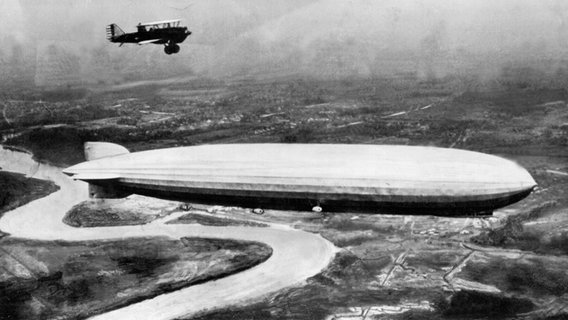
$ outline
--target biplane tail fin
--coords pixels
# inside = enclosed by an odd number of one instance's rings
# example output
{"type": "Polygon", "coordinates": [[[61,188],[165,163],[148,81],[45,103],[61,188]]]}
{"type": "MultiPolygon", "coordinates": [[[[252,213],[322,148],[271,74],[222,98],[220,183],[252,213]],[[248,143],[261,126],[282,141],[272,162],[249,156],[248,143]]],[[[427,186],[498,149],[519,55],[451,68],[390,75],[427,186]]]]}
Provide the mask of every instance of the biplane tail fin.
{"type": "Polygon", "coordinates": [[[108,25],[106,29],[107,37],[107,39],[111,41],[115,39],[117,37],[121,35],[125,34],[125,33],[118,25],[113,23],[113,24],[108,25]]]}

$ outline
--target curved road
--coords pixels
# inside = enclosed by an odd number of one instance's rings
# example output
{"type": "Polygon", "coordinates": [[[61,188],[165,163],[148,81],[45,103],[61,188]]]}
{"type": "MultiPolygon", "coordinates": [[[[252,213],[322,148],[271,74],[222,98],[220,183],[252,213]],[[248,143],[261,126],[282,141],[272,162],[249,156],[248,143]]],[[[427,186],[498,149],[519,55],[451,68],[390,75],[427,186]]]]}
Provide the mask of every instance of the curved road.
{"type": "Polygon", "coordinates": [[[106,313],[93,317],[97,319],[170,319],[185,316],[189,316],[206,311],[261,299],[267,294],[273,293],[290,286],[302,283],[305,279],[318,273],[327,266],[335,254],[336,248],[329,242],[318,235],[283,227],[262,228],[240,227],[209,227],[194,225],[168,225],[161,223],[155,223],[139,226],[83,228],[79,229],[68,226],[62,222],[63,215],[75,204],[87,198],[87,184],[71,180],[61,173],[60,168],[36,163],[29,154],[5,150],[0,145],[0,166],[5,170],[25,173],[36,178],[52,180],[61,187],[59,191],[39,200],[34,201],[5,214],[0,221],[0,230],[17,237],[41,240],[88,240],[156,236],[167,236],[177,239],[184,236],[191,236],[256,241],[265,243],[273,248],[273,254],[267,261],[245,271],[217,280],[208,282],[165,294],[106,313]]]}

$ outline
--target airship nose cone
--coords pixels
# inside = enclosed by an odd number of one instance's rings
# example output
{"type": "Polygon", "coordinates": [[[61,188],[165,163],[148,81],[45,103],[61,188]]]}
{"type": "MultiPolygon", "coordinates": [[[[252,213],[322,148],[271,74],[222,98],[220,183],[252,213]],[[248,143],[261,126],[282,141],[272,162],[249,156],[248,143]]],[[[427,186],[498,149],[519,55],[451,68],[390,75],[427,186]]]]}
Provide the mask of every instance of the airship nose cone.
{"type": "Polygon", "coordinates": [[[525,181],[525,185],[527,186],[527,189],[533,189],[537,187],[538,185],[538,184],[529,174],[530,178],[525,181]]]}
{"type": "Polygon", "coordinates": [[[531,175],[527,172],[528,176],[525,182],[526,185],[531,187],[532,188],[536,187],[538,184],[531,175]]]}
{"type": "Polygon", "coordinates": [[[511,169],[511,181],[516,181],[518,184],[518,188],[521,190],[526,190],[533,189],[538,185],[537,183],[532,176],[526,169],[515,163],[516,169],[515,167],[512,171],[511,169]]]}

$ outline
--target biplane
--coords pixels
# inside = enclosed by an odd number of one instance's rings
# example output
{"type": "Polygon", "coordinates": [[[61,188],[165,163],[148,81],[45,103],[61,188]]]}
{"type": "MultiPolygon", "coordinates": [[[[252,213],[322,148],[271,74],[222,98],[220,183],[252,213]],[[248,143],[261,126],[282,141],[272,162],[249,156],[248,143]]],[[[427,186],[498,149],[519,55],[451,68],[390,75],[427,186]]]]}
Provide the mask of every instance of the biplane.
{"type": "Polygon", "coordinates": [[[164,45],[164,51],[167,55],[178,53],[180,49],[179,43],[182,43],[191,33],[186,26],[180,26],[180,20],[164,20],[166,21],[161,21],[145,23],[139,23],[137,26],[137,31],[132,33],[126,33],[116,24],[111,24],[107,26],[107,39],[114,43],[120,43],[120,47],[125,43],[135,43],[139,45],[147,44],[151,43],[164,45]]]}

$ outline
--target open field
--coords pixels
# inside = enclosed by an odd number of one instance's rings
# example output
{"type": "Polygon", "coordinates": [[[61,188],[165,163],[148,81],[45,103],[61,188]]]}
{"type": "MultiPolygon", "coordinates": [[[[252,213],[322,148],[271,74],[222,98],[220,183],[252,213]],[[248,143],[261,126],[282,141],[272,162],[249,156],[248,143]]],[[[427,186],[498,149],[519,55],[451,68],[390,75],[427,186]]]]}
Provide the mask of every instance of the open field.
{"type": "Polygon", "coordinates": [[[237,79],[219,80],[185,79],[176,83],[146,83],[105,90],[87,90],[75,99],[5,102],[9,122],[0,127],[7,143],[32,150],[36,158],[64,166],[82,161],[82,143],[89,140],[108,141],[121,144],[133,151],[209,143],[296,142],[430,145],[475,150],[500,155],[516,161],[529,170],[539,185],[538,189],[528,198],[489,217],[450,218],[423,216],[337,214],[323,216],[309,212],[284,212],[268,210],[263,216],[238,208],[210,208],[197,206],[184,213],[176,203],[130,200],[106,203],[102,208],[84,202],[67,215],[66,222],[75,226],[142,224],[164,217],[176,217],[168,223],[259,226],[276,223],[320,234],[342,249],[324,272],[297,286],[266,297],[263,302],[204,314],[202,319],[354,319],[541,318],[560,319],[567,316],[568,274],[566,270],[568,237],[568,90],[552,81],[540,83],[505,77],[492,81],[455,77],[426,81],[408,77],[335,80],[295,79],[237,79]]]}
{"type": "Polygon", "coordinates": [[[121,240],[70,242],[58,241],[33,241],[8,237],[1,240],[0,267],[0,319],[46,319],[59,318],[70,319],[83,318],[188,286],[218,278],[246,269],[267,259],[271,253],[271,249],[265,245],[251,242],[195,238],[182,238],[178,241],[164,238],[137,238],[121,240]]]}

